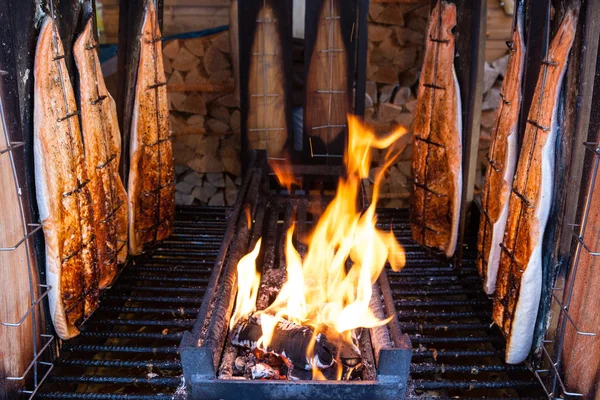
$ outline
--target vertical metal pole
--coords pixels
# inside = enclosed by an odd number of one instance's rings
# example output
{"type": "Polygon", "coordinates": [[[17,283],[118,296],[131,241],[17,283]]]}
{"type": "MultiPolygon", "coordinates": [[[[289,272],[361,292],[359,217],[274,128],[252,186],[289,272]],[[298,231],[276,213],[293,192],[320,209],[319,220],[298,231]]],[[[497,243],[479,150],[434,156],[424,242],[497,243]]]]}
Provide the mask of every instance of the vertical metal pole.
{"type": "Polygon", "coordinates": [[[466,107],[466,123],[463,127],[463,178],[459,223],[458,246],[455,257],[455,267],[459,267],[462,261],[464,237],[469,215],[469,211],[473,202],[474,187],[475,183],[480,129],[483,82],[483,75],[485,56],[487,3],[483,1],[463,2],[464,7],[471,7],[471,53],[463,56],[468,58],[470,65],[468,88],[462,87],[469,90],[466,107]]]}

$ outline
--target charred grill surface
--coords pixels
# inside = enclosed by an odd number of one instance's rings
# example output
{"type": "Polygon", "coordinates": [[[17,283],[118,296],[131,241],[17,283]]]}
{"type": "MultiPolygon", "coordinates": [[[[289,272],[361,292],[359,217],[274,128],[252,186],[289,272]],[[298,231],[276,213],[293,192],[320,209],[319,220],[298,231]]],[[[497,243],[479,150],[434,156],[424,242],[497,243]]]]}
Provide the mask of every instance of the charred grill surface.
{"type": "MultiPolygon", "coordinates": [[[[171,399],[181,384],[182,367],[177,348],[185,330],[191,330],[216,258],[226,230],[228,210],[224,208],[181,207],[177,210],[174,234],[149,254],[137,258],[125,268],[111,289],[105,292],[99,309],[85,325],[80,337],[65,343],[52,375],[37,396],[42,399],[113,399],[118,400],[171,399]]],[[[524,365],[508,365],[503,362],[505,342],[499,329],[491,324],[491,302],[481,290],[476,268],[474,242],[465,252],[465,260],[461,269],[457,270],[437,260],[411,239],[408,210],[379,209],[379,228],[392,229],[407,252],[407,266],[399,273],[388,272],[391,292],[385,292],[398,311],[401,329],[410,335],[414,350],[407,398],[450,398],[455,396],[474,398],[543,398],[543,394],[534,377],[524,365]]],[[[310,231],[315,216],[303,212],[297,215],[300,230],[310,231]]],[[[275,237],[283,233],[285,224],[279,223],[275,237]]],[[[279,217],[285,219],[284,206],[279,217]]],[[[280,248],[275,238],[273,248],[280,248]]],[[[280,258],[275,254],[274,267],[280,258]]]]}
{"type": "Polygon", "coordinates": [[[493,324],[491,315],[492,303],[480,288],[481,282],[477,275],[476,263],[475,232],[471,232],[472,238],[464,252],[463,265],[458,269],[453,269],[450,264],[440,262],[412,240],[408,214],[407,210],[380,209],[378,215],[378,224],[381,229],[392,229],[407,254],[407,264],[399,274],[388,270],[388,277],[402,331],[409,334],[413,345],[413,356],[407,397],[416,399],[464,397],[473,398],[525,398],[529,397],[546,398],[535,376],[523,365],[507,365],[504,361],[505,341],[499,329],[493,324]]]}
{"type": "Polygon", "coordinates": [[[59,359],[55,363],[55,369],[36,397],[42,399],[111,399],[118,400],[171,399],[182,382],[181,362],[177,350],[184,331],[192,328],[197,313],[226,229],[229,208],[192,207],[177,207],[174,233],[155,248],[152,252],[133,259],[111,287],[102,297],[100,307],[85,324],[79,337],[64,343],[59,359]]]}

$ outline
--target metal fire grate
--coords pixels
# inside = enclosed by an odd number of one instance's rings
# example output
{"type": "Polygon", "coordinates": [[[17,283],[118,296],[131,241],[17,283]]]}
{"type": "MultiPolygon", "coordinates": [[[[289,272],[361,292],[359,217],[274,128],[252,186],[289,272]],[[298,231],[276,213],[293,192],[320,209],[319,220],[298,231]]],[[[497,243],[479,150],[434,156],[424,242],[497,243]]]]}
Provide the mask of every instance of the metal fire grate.
{"type": "Polygon", "coordinates": [[[462,265],[457,269],[440,261],[411,239],[408,210],[381,209],[378,213],[379,228],[392,230],[406,250],[407,266],[399,273],[387,272],[402,330],[410,335],[413,346],[413,356],[410,369],[411,377],[407,398],[432,399],[460,397],[479,398],[545,398],[544,393],[533,373],[528,370],[525,365],[508,365],[503,362],[505,341],[499,329],[492,323],[491,314],[492,302],[481,289],[481,282],[475,267],[475,246],[465,246],[462,265]]]}
{"type": "Polygon", "coordinates": [[[37,399],[107,399],[116,400],[173,399],[173,394],[182,383],[182,372],[178,349],[184,331],[191,329],[203,298],[204,292],[227,227],[228,208],[190,206],[177,208],[174,234],[160,244],[150,253],[133,259],[118,278],[112,288],[103,294],[100,307],[86,323],[79,337],[64,343],[60,356],[54,363],[54,369],[40,390],[37,399]]]}

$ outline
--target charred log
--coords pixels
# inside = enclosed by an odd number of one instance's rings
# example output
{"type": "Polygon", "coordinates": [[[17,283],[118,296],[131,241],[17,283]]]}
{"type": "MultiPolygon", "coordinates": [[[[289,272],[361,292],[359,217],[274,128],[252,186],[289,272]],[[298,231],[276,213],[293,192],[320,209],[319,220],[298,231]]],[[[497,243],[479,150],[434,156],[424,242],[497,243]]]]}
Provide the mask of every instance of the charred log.
{"type": "Polygon", "coordinates": [[[336,349],[327,339],[324,334],[318,333],[316,337],[312,328],[295,324],[286,320],[280,319],[275,326],[271,341],[267,347],[259,340],[263,335],[260,314],[238,322],[232,331],[232,338],[231,343],[235,345],[275,353],[289,359],[295,368],[310,370],[314,367],[324,369],[332,366],[335,360],[336,349]]]}

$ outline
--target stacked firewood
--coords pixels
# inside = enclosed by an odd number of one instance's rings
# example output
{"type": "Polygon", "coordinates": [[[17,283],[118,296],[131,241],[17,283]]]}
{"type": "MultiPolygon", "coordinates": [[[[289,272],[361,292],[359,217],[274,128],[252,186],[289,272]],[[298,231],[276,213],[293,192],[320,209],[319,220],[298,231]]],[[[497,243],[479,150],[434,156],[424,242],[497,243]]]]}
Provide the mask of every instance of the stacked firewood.
{"type": "MultiPolygon", "coordinates": [[[[429,13],[429,1],[416,1],[411,3],[388,3],[372,2],[369,9],[367,81],[366,100],[366,121],[380,133],[390,132],[400,124],[411,132],[415,112],[418,81],[424,53],[425,37],[429,13]]],[[[410,193],[411,159],[411,140],[408,136],[402,141],[408,145],[395,164],[391,166],[381,187],[380,205],[386,207],[407,207],[410,193]]],[[[370,191],[376,174],[383,162],[385,151],[378,151],[373,158],[374,163],[369,180],[365,180],[365,188],[370,191]]]]}
{"type": "Polygon", "coordinates": [[[176,200],[178,204],[187,204],[230,205],[234,202],[241,172],[240,143],[240,117],[239,102],[234,93],[234,82],[230,46],[229,32],[225,32],[203,37],[171,39],[165,42],[163,51],[170,107],[171,125],[173,136],[173,150],[177,175],[176,200]]]}

